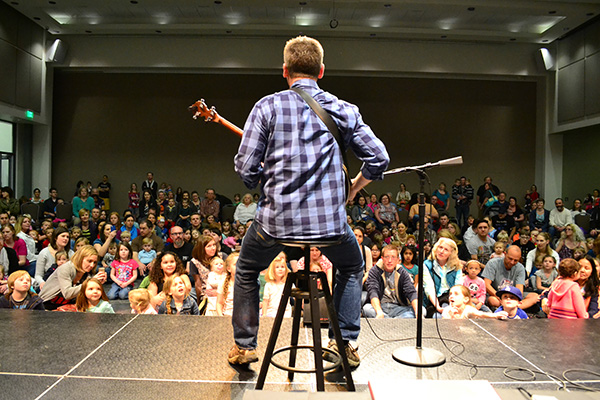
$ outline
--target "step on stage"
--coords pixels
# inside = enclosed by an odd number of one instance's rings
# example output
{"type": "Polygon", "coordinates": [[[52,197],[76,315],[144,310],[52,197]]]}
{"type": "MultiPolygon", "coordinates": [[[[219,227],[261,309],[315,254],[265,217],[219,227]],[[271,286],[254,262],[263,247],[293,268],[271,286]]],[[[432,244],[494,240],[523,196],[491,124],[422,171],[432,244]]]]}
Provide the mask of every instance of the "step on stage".
{"type": "MultiPolygon", "coordinates": [[[[228,317],[182,317],[158,315],[91,314],[0,310],[2,345],[0,349],[0,390],[2,399],[242,399],[247,391],[252,391],[260,368],[260,361],[247,369],[229,366],[226,355],[233,343],[231,321],[228,317]]],[[[500,394],[522,387],[529,391],[544,390],[555,391],[561,387],[562,373],[567,370],[600,371],[600,320],[540,320],[518,321],[467,320],[461,321],[423,320],[423,346],[441,351],[448,360],[443,366],[425,369],[402,365],[392,359],[391,352],[400,347],[415,346],[416,320],[362,320],[362,330],[359,341],[360,366],[352,373],[360,398],[369,399],[369,381],[384,393],[389,384],[394,391],[388,397],[398,397],[402,392],[401,380],[418,381],[463,381],[472,379],[488,381],[500,394]],[[519,367],[538,372],[533,376],[527,372],[513,369],[505,371],[505,367],[519,367]],[[438,338],[438,327],[447,347],[438,338]],[[451,350],[464,360],[454,359],[451,350]]],[[[287,373],[271,366],[266,381],[265,392],[316,391],[313,374],[296,374],[294,383],[287,383],[287,373]]],[[[573,371],[566,377],[589,387],[600,389],[600,376],[573,371]]],[[[326,393],[345,392],[342,373],[333,372],[326,375],[326,393]]],[[[261,319],[258,351],[261,358],[267,343],[273,319],[261,319]]],[[[289,344],[291,319],[284,320],[277,347],[289,344]]],[[[300,350],[297,367],[308,367],[313,363],[310,350],[300,350]]],[[[310,343],[310,329],[302,328],[299,343],[310,343]]],[[[283,363],[286,353],[278,355],[283,363]]]]}

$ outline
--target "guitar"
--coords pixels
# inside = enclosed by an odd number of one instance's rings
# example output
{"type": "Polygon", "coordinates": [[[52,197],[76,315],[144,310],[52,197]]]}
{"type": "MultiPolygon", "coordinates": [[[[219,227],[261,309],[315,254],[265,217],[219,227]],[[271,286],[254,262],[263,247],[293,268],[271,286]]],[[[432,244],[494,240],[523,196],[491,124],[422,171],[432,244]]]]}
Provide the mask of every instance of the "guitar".
{"type": "MultiPolygon", "coordinates": [[[[203,98],[188,107],[188,110],[194,111],[193,118],[196,119],[200,117],[204,118],[205,122],[214,122],[222,125],[241,137],[243,136],[243,130],[234,124],[222,117],[218,114],[215,107],[213,106],[209,108],[203,98]]],[[[352,183],[349,177],[349,174],[346,166],[342,163],[345,180],[345,191],[347,197],[352,183]]],[[[360,193],[368,198],[368,193],[361,189],[360,193]]]]}

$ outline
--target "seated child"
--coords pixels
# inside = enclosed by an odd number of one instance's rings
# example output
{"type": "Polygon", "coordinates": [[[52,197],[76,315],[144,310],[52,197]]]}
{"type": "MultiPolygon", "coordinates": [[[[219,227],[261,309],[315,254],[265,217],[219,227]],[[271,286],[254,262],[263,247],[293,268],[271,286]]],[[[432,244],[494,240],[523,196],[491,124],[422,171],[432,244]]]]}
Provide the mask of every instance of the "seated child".
{"type": "Polygon", "coordinates": [[[27,271],[21,270],[13,272],[8,278],[7,283],[8,290],[5,295],[0,297],[0,308],[18,309],[37,310],[45,310],[42,299],[31,290],[31,277],[27,271]]]}
{"type": "Polygon", "coordinates": [[[71,229],[71,233],[70,246],[71,250],[74,250],[75,248],[75,244],[76,242],[81,236],[82,231],[80,227],[76,226],[75,226],[71,229]]]}
{"type": "Polygon", "coordinates": [[[490,258],[501,258],[505,257],[505,253],[506,245],[504,242],[498,241],[494,244],[494,253],[491,254],[490,258]]]}
{"type": "Polygon", "coordinates": [[[45,282],[46,281],[47,281],[54,271],[60,266],[64,264],[68,261],[69,261],[68,257],[68,253],[64,250],[56,252],[55,257],[55,263],[51,265],[51,266],[45,273],[43,278],[45,282]]]}
{"type": "Polygon", "coordinates": [[[137,270],[138,266],[137,262],[132,258],[133,254],[130,244],[120,243],[117,248],[118,255],[111,265],[111,278],[113,283],[107,297],[112,301],[118,297],[123,300],[128,298],[128,293],[133,287],[134,283],[137,278],[138,274],[137,270]]]}
{"type": "Polygon", "coordinates": [[[471,295],[470,291],[466,286],[460,285],[454,285],[449,292],[449,306],[445,308],[442,314],[442,318],[447,319],[465,319],[476,318],[499,319],[506,318],[507,313],[502,311],[494,314],[480,311],[471,305],[471,295]]]}
{"type": "Polygon", "coordinates": [[[85,246],[90,244],[88,239],[84,237],[80,237],[76,240],[73,251],[77,252],[80,249],[85,246]]]}
{"type": "Polygon", "coordinates": [[[485,305],[486,297],[486,288],[484,280],[479,275],[482,269],[482,265],[476,260],[471,260],[466,263],[464,268],[467,276],[464,277],[463,285],[468,288],[471,294],[471,302],[476,309],[486,312],[492,311],[485,305]]]}
{"type": "Polygon", "coordinates": [[[97,278],[89,278],[82,283],[80,291],[77,297],[75,305],[78,312],[103,313],[114,313],[114,310],[108,301],[108,297],[104,291],[102,284],[97,278]]]}
{"type": "Polygon", "coordinates": [[[122,231],[120,237],[121,242],[130,244],[131,240],[131,233],[128,231],[122,231]]]}
{"type": "MultiPolygon", "coordinates": [[[[265,276],[266,282],[263,294],[262,315],[268,317],[275,317],[278,310],[285,285],[286,279],[289,271],[287,266],[285,253],[281,252],[271,263],[268,268],[267,272],[265,276]]],[[[287,303],[284,317],[291,317],[292,313],[291,304],[287,303]]]]}
{"type": "Polygon", "coordinates": [[[219,257],[214,257],[210,263],[210,271],[208,275],[206,290],[207,305],[205,315],[210,316],[217,316],[217,307],[216,309],[218,287],[219,288],[226,276],[224,265],[224,261],[219,257]]]}
{"type": "Polygon", "coordinates": [[[138,257],[141,263],[148,267],[149,264],[156,258],[157,254],[155,250],[153,250],[153,242],[151,238],[144,238],[142,241],[142,250],[138,252],[138,257]]]}
{"type": "Polygon", "coordinates": [[[522,295],[521,291],[517,288],[509,285],[497,291],[496,295],[500,298],[501,305],[496,311],[496,313],[502,312],[506,312],[507,316],[506,319],[528,319],[527,314],[523,310],[519,308],[522,300],[522,295]]]}
{"type": "Polygon", "coordinates": [[[107,252],[103,258],[101,263],[104,268],[108,278],[110,279],[111,272],[111,266],[113,262],[115,259],[117,251],[117,243],[113,240],[109,245],[107,252]]]}
{"type": "Polygon", "coordinates": [[[165,279],[163,286],[163,292],[165,295],[165,299],[159,307],[158,314],[192,315],[199,315],[199,310],[197,304],[189,295],[190,289],[186,284],[182,276],[177,275],[173,275],[165,279]]]}
{"type": "Polygon", "coordinates": [[[535,287],[534,291],[539,294],[550,288],[554,280],[558,277],[558,273],[556,269],[556,261],[552,255],[548,255],[543,258],[542,264],[542,268],[537,270],[534,275],[535,277],[535,287]]]}
{"type": "Polygon", "coordinates": [[[548,318],[557,319],[567,319],[588,318],[589,316],[586,310],[584,299],[577,281],[579,274],[580,264],[574,259],[568,258],[560,261],[558,271],[559,277],[552,284],[548,294],[547,302],[543,303],[543,310],[548,314],[548,318]]]}
{"type": "Polygon", "coordinates": [[[150,303],[150,292],[146,289],[134,289],[129,292],[129,299],[130,305],[132,309],[131,314],[157,314],[156,310],[150,303]]]}
{"type": "Polygon", "coordinates": [[[233,306],[233,294],[237,259],[238,259],[240,253],[234,252],[227,257],[226,272],[226,276],[225,278],[219,287],[217,293],[217,315],[221,316],[226,315],[232,316],[233,306]]]}

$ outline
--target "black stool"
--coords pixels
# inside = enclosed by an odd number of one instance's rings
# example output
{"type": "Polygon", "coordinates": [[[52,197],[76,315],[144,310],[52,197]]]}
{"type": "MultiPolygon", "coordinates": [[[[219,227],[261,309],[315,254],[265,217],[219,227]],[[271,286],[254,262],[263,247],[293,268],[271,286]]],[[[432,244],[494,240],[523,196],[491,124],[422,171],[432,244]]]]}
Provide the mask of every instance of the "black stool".
{"type": "Polygon", "coordinates": [[[300,271],[289,273],[287,279],[261,367],[256,386],[257,391],[263,389],[270,363],[281,369],[288,371],[288,380],[293,381],[294,372],[303,373],[316,373],[317,391],[324,391],[324,372],[334,369],[341,365],[344,371],[348,391],[355,391],[354,385],[333,301],[325,272],[313,273],[309,272],[310,262],[310,246],[325,247],[340,244],[340,240],[294,241],[280,241],[284,245],[294,247],[304,247],[305,269],[300,271]],[[331,326],[339,352],[339,353],[327,348],[323,349],[321,341],[319,298],[325,296],[331,326]],[[290,297],[295,298],[293,309],[293,320],[291,345],[274,350],[283,319],[284,313],[290,297]],[[304,299],[308,299],[310,306],[312,321],[313,345],[298,345],[300,321],[304,299]],[[313,349],[315,369],[299,369],[295,367],[297,349],[313,349]],[[272,356],[285,351],[290,351],[289,365],[285,366],[272,361],[272,356]],[[333,354],[338,359],[333,364],[325,369],[323,365],[323,351],[333,354]],[[322,290],[318,290],[317,281],[321,282],[322,290]]]}

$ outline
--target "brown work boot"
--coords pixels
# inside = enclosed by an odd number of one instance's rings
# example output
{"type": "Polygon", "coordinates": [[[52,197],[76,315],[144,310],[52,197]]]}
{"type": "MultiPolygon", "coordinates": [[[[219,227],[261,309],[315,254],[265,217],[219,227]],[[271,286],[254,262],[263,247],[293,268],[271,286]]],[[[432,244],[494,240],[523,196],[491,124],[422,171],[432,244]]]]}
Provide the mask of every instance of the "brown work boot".
{"type": "Polygon", "coordinates": [[[256,353],[255,349],[247,350],[241,349],[235,344],[231,349],[228,355],[228,362],[231,364],[247,364],[259,361],[256,353]]]}
{"type": "MultiPolygon", "coordinates": [[[[348,359],[349,366],[352,368],[357,368],[360,364],[360,358],[357,351],[350,343],[346,343],[345,346],[346,355],[348,359]]],[[[337,358],[336,356],[328,352],[323,352],[323,358],[330,362],[335,362],[337,358]]],[[[328,344],[327,348],[334,351],[339,354],[338,348],[335,340],[331,339],[328,344]]]]}

